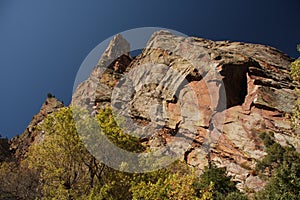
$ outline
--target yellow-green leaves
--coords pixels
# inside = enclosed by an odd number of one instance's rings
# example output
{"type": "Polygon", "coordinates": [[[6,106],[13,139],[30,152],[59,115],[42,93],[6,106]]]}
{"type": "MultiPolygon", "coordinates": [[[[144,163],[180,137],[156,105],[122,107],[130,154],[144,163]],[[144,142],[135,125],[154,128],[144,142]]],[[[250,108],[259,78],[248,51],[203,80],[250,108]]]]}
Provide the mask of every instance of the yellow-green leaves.
{"type": "MultiPolygon", "coordinates": [[[[300,128],[300,93],[299,89],[296,89],[296,94],[298,97],[295,103],[291,119],[292,123],[292,127],[295,129],[300,128]]],[[[296,84],[300,84],[300,57],[293,62],[292,62],[290,66],[291,70],[291,75],[293,79],[293,80],[296,84]]],[[[299,53],[300,51],[300,45],[297,46],[299,53]]]]}
{"type": "Polygon", "coordinates": [[[118,126],[112,114],[112,110],[109,108],[100,111],[98,115],[96,116],[102,131],[108,138],[108,139],[121,148],[131,152],[143,152],[146,148],[140,143],[139,138],[123,133],[122,129],[118,126]]]}
{"type": "Polygon", "coordinates": [[[39,170],[41,174],[40,178],[43,183],[43,189],[44,197],[63,199],[74,198],[86,192],[88,185],[88,170],[83,161],[88,156],[88,152],[85,149],[76,131],[76,128],[73,119],[71,108],[63,108],[47,117],[40,125],[39,129],[44,132],[44,140],[30,148],[27,161],[31,167],[39,170]]]}
{"type": "Polygon", "coordinates": [[[175,173],[170,173],[170,171],[165,171],[165,175],[161,177],[155,182],[150,182],[143,180],[136,184],[131,187],[131,190],[133,194],[133,199],[136,200],[142,199],[146,200],[150,200],[155,199],[153,200],[175,199],[181,199],[185,200],[190,199],[192,200],[199,199],[196,195],[196,192],[193,186],[196,178],[194,174],[180,174],[179,172],[175,173]]]}
{"type": "MultiPolygon", "coordinates": [[[[297,59],[293,62],[292,62],[290,66],[291,70],[291,75],[294,81],[300,83],[300,57],[297,59]]],[[[297,48],[300,53],[300,45],[298,45],[297,48]]]]}

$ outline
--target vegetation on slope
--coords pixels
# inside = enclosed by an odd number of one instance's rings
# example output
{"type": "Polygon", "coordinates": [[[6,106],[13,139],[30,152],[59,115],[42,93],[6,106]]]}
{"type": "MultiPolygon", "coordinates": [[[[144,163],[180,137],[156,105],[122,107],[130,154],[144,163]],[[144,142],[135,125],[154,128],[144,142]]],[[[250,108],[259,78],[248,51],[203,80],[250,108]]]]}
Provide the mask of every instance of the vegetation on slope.
{"type": "MultiPolygon", "coordinates": [[[[37,128],[44,132],[44,140],[37,143],[31,147],[26,158],[20,165],[12,166],[14,162],[2,162],[0,168],[0,179],[5,183],[0,186],[1,198],[30,199],[143,199],[210,199],[214,198],[223,199],[230,195],[234,195],[245,198],[237,190],[234,183],[230,181],[230,177],[227,177],[224,169],[217,168],[213,165],[207,168],[201,177],[196,176],[195,172],[183,162],[177,162],[166,168],[151,173],[137,174],[123,172],[115,170],[97,161],[86,149],[77,134],[71,108],[63,108],[47,117],[37,128]]],[[[111,109],[103,109],[96,117],[101,127],[105,133],[111,140],[123,148],[138,152],[146,149],[139,141],[137,138],[124,134],[116,125],[111,113],[111,109]]]]}
{"type": "Polygon", "coordinates": [[[263,133],[261,136],[267,149],[266,148],[267,155],[262,161],[257,162],[257,169],[260,175],[265,178],[269,181],[263,190],[259,191],[256,195],[256,199],[265,199],[269,200],[274,199],[300,199],[300,154],[296,151],[294,147],[288,145],[288,146],[283,147],[274,141],[274,137],[272,133],[263,133]]]}
{"type": "MultiPolygon", "coordinates": [[[[299,89],[295,91],[297,92],[295,93],[299,96],[298,97],[295,104],[292,115],[292,122],[293,128],[300,128],[300,93],[299,89]]],[[[291,75],[293,79],[293,81],[299,84],[300,82],[300,57],[293,62],[292,61],[290,68],[291,66],[291,75]]],[[[300,45],[297,46],[299,53],[300,51],[300,45]]]]}

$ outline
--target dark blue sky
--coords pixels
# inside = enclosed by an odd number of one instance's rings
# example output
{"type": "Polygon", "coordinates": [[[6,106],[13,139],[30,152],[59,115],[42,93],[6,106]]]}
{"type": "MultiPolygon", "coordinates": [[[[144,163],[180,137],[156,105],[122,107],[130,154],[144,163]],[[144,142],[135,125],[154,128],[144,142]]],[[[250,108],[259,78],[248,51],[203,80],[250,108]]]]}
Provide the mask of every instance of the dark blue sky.
{"type": "Polygon", "coordinates": [[[25,0],[0,0],[0,89],[1,93],[0,104],[0,133],[4,136],[10,137],[22,133],[34,114],[38,112],[41,105],[44,101],[48,92],[52,93],[61,100],[68,104],[71,98],[73,85],[77,71],[87,54],[100,42],[117,33],[134,28],[150,26],[170,28],[188,35],[202,37],[215,40],[225,40],[241,41],[271,45],[283,51],[293,57],[297,57],[296,45],[300,42],[300,0],[254,0],[250,1],[232,0],[212,0],[178,1],[156,0],[147,1],[137,0],[90,0],[86,1],[80,0],[25,0]]]}

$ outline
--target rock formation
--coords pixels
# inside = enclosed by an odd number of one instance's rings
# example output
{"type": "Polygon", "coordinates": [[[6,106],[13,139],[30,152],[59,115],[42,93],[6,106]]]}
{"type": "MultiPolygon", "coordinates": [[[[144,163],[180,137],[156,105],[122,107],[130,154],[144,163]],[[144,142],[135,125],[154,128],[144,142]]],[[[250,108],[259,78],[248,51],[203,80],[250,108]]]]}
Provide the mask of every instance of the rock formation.
{"type": "Polygon", "coordinates": [[[108,47],[103,54],[100,59],[97,65],[96,65],[88,79],[80,84],[79,85],[73,95],[71,105],[82,107],[91,107],[95,105],[95,101],[101,102],[105,102],[109,101],[111,94],[111,88],[115,85],[117,80],[119,79],[118,74],[124,72],[126,66],[128,66],[132,59],[129,55],[130,47],[129,43],[120,35],[116,35],[110,42],[108,47]],[[105,82],[106,84],[101,84],[99,80],[102,80],[102,83],[105,82]]]}
{"type": "Polygon", "coordinates": [[[291,130],[290,121],[285,116],[291,112],[296,98],[294,89],[300,86],[292,83],[289,73],[289,64],[293,59],[272,47],[256,44],[250,44],[239,42],[221,41],[217,42],[193,37],[185,38],[163,31],[153,34],[145,49],[133,61],[127,53],[129,49],[126,42],[116,42],[120,35],[112,41],[88,80],[80,85],[74,95],[74,100],[79,105],[94,97],[93,102],[95,110],[107,106],[112,106],[116,113],[128,119],[125,123],[128,130],[134,131],[138,124],[148,128],[146,132],[139,132],[140,136],[151,147],[173,144],[175,139],[181,142],[191,137],[189,149],[185,149],[180,144],[173,150],[182,153],[182,158],[190,165],[200,170],[209,162],[213,162],[221,167],[226,167],[228,174],[232,176],[234,180],[239,182],[238,187],[241,189],[250,188],[257,191],[264,182],[252,174],[255,167],[256,160],[261,159],[266,155],[263,143],[259,138],[261,132],[273,132],[277,141],[283,145],[293,145],[300,151],[300,141],[291,130]],[[118,55],[119,59],[112,61],[110,60],[114,48],[123,49],[118,55]],[[161,126],[160,130],[151,126],[153,124],[161,126]],[[102,67],[106,67],[106,71],[99,73],[102,67]],[[118,48],[117,44],[126,44],[118,48]],[[179,133],[176,137],[173,133],[179,133]]]}
{"type": "Polygon", "coordinates": [[[61,108],[65,105],[54,97],[50,97],[52,98],[47,98],[43,104],[39,112],[34,116],[24,132],[19,136],[17,136],[11,139],[10,144],[10,151],[14,156],[17,160],[24,158],[25,155],[31,145],[37,142],[42,140],[43,138],[44,133],[38,130],[36,130],[37,125],[43,121],[45,117],[61,108]]]}
{"type": "MultiPolygon", "coordinates": [[[[73,94],[72,105],[86,108],[92,113],[97,112],[102,107],[112,106],[115,113],[126,119],[123,123],[129,131],[139,130],[137,133],[150,148],[154,148],[166,145],[170,145],[175,153],[180,153],[183,160],[200,171],[211,161],[221,167],[226,167],[227,172],[238,182],[238,187],[242,190],[247,188],[258,190],[265,183],[252,173],[257,160],[262,159],[266,154],[264,145],[258,136],[263,132],[273,132],[276,139],[281,145],[293,145],[299,152],[300,148],[299,130],[292,131],[287,115],[291,113],[295,99],[295,89],[300,87],[291,81],[289,73],[289,66],[293,59],[281,52],[271,47],[257,44],[249,44],[240,42],[220,41],[216,42],[200,38],[176,36],[166,31],[160,31],[153,34],[144,50],[134,59],[129,55],[130,45],[120,34],[114,37],[87,80],[81,83],[73,94]]],[[[42,139],[44,134],[34,129],[46,116],[64,105],[54,98],[48,98],[38,113],[21,136],[13,138],[10,142],[10,150],[18,158],[22,158],[30,145],[42,139]]]]}

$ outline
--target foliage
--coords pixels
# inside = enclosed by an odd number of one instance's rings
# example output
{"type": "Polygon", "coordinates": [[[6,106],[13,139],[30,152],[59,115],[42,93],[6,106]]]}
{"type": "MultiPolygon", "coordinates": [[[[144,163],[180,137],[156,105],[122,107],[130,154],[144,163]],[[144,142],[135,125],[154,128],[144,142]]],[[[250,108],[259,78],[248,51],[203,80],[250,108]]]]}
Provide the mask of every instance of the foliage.
{"type": "Polygon", "coordinates": [[[120,171],[110,168],[107,167],[104,173],[102,184],[98,184],[95,189],[93,189],[92,193],[91,191],[90,198],[95,199],[124,199],[124,200],[128,199],[132,199],[132,193],[129,191],[133,180],[135,175],[135,174],[128,173],[120,171]],[[94,196],[93,198],[91,197],[94,196]]]}
{"type": "Polygon", "coordinates": [[[247,200],[248,198],[246,196],[239,192],[232,192],[228,194],[225,198],[225,200],[247,200]]]}
{"type": "Polygon", "coordinates": [[[261,140],[262,140],[264,144],[267,148],[271,146],[275,143],[273,137],[274,139],[274,134],[273,132],[265,133],[267,132],[262,132],[259,136],[261,140]]]}
{"type": "Polygon", "coordinates": [[[172,164],[169,169],[160,170],[159,174],[153,174],[155,178],[152,181],[144,178],[131,188],[131,190],[133,193],[133,199],[179,199],[199,199],[203,200],[222,199],[231,199],[228,197],[232,197],[232,199],[247,199],[247,197],[240,193],[235,186],[234,182],[230,181],[230,177],[226,177],[225,169],[221,168],[217,168],[215,165],[211,164],[211,167],[206,167],[201,177],[197,176],[195,172],[187,167],[187,165],[179,162],[172,164]]]}
{"type": "Polygon", "coordinates": [[[263,141],[266,148],[266,152],[267,154],[264,158],[263,160],[257,162],[256,169],[261,175],[263,174],[267,174],[271,175],[271,172],[279,166],[283,161],[283,156],[286,150],[285,148],[284,148],[279,144],[275,142],[274,141],[274,137],[273,133],[265,133],[265,132],[261,134],[260,137],[263,141]]]}
{"type": "Polygon", "coordinates": [[[162,169],[158,171],[145,174],[141,175],[136,175],[135,179],[130,190],[132,193],[134,199],[154,200],[173,199],[200,199],[196,195],[196,191],[193,185],[197,179],[194,173],[189,169],[187,165],[181,162],[176,162],[170,166],[166,169],[162,169]]]}
{"type": "MultiPolygon", "coordinates": [[[[300,83],[300,57],[297,59],[293,62],[292,62],[290,67],[291,69],[291,75],[294,81],[300,83]]],[[[300,45],[298,45],[297,48],[300,53],[300,45]]]]}
{"type": "Polygon", "coordinates": [[[29,199],[27,200],[35,199],[40,197],[41,193],[39,185],[39,178],[38,173],[34,170],[28,169],[27,166],[20,165],[13,161],[8,162],[4,162],[0,163],[0,199],[29,199]]]}
{"type": "Polygon", "coordinates": [[[273,144],[268,146],[265,144],[267,146],[267,150],[268,155],[257,165],[257,169],[261,171],[265,171],[265,169],[269,169],[269,173],[271,172],[272,176],[269,178],[269,182],[264,189],[256,194],[256,199],[300,199],[300,155],[294,148],[289,146],[283,147],[277,143],[273,140],[273,144]]]}
{"type": "Polygon", "coordinates": [[[231,181],[231,177],[226,176],[226,170],[223,168],[218,168],[213,164],[212,163],[207,167],[205,167],[204,173],[200,176],[200,180],[196,185],[196,187],[200,193],[200,197],[202,195],[208,191],[210,191],[210,188],[213,187],[213,197],[216,198],[219,196],[224,197],[226,197],[229,193],[234,192],[238,192],[237,188],[235,187],[235,183],[231,181]]]}
{"type": "Polygon", "coordinates": [[[75,125],[73,120],[72,111],[70,108],[63,108],[47,117],[40,126],[39,129],[45,133],[44,137],[44,141],[32,146],[29,151],[27,161],[31,168],[35,169],[41,172],[40,178],[43,183],[43,193],[45,198],[68,199],[77,197],[87,192],[89,184],[88,168],[83,161],[89,159],[88,153],[81,142],[80,138],[76,133],[75,125]]]}
{"type": "Polygon", "coordinates": [[[96,117],[101,128],[101,130],[108,138],[108,139],[121,148],[131,152],[142,152],[146,149],[145,148],[141,143],[139,139],[139,138],[131,136],[131,135],[123,133],[122,129],[118,126],[112,114],[112,109],[110,108],[105,108],[107,109],[102,109],[96,117]]]}
{"type": "Polygon", "coordinates": [[[47,98],[54,98],[55,96],[50,93],[48,93],[47,96],[47,98]]]}
{"type": "Polygon", "coordinates": [[[291,118],[292,122],[292,127],[295,129],[300,128],[300,91],[298,90],[296,90],[296,95],[297,93],[298,97],[296,101],[294,106],[293,111],[291,118]]]}
{"type": "MultiPolygon", "coordinates": [[[[58,111],[48,116],[36,129],[44,133],[44,138],[31,147],[24,162],[24,166],[29,165],[26,169],[35,172],[37,184],[34,188],[40,192],[39,199],[88,199],[92,200],[109,199],[215,199],[227,198],[230,194],[233,199],[242,199],[243,195],[238,192],[234,183],[230,181],[230,177],[226,176],[225,169],[220,169],[213,165],[206,169],[200,178],[195,173],[185,162],[176,162],[166,168],[149,173],[139,174],[135,174],[127,173],[113,169],[100,163],[87,151],[77,133],[73,116],[72,108],[63,108],[58,111]]],[[[103,109],[96,117],[98,125],[100,125],[102,132],[96,134],[104,134],[114,143],[120,147],[129,151],[138,152],[144,151],[145,147],[141,144],[138,138],[124,134],[118,126],[112,115],[111,109],[103,109]]],[[[81,123],[86,123],[91,126],[86,120],[81,123]]],[[[125,162],[123,167],[127,167],[125,162]]]]}
{"type": "Polygon", "coordinates": [[[153,183],[149,182],[147,183],[143,181],[138,184],[137,185],[132,187],[131,190],[133,193],[133,199],[146,199],[144,200],[150,199],[148,200],[157,199],[197,199],[195,190],[192,186],[193,182],[194,182],[194,178],[192,175],[188,175],[182,176],[176,173],[177,174],[171,174],[171,173],[165,178],[159,178],[157,182],[153,183]]]}
{"type": "MultiPolygon", "coordinates": [[[[296,89],[296,94],[298,97],[295,103],[293,110],[292,117],[291,116],[292,122],[292,126],[294,129],[299,128],[300,128],[300,93],[299,89],[296,89]]],[[[291,75],[293,79],[293,81],[297,84],[299,84],[300,82],[300,57],[293,62],[292,62],[290,66],[291,70],[291,75]]],[[[300,45],[297,46],[299,53],[300,51],[300,45]]]]}

